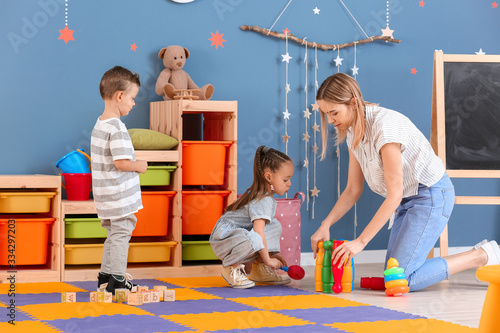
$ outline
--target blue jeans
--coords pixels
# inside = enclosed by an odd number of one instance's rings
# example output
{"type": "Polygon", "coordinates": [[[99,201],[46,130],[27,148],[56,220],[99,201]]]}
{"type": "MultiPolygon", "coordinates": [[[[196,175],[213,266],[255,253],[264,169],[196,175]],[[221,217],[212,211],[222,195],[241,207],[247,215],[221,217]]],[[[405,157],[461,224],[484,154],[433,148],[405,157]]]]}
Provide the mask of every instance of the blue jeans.
{"type": "Polygon", "coordinates": [[[409,283],[410,291],[420,290],[448,278],[449,274],[448,264],[445,259],[438,257],[427,259],[428,254],[435,244],[446,225],[453,209],[455,198],[454,186],[446,173],[437,183],[430,187],[420,184],[417,195],[404,198],[398,208],[390,235],[386,258],[386,262],[391,257],[397,259],[400,267],[404,268],[409,283]]]}

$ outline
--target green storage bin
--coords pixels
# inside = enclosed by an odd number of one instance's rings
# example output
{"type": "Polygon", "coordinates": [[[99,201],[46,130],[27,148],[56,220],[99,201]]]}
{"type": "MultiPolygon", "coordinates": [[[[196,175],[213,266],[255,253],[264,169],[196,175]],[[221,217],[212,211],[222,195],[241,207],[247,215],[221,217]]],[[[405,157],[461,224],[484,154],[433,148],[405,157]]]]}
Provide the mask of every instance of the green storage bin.
{"type": "Polygon", "coordinates": [[[211,246],[209,241],[182,241],[182,260],[190,261],[203,260],[219,260],[212,250],[211,246]]]}
{"type": "Polygon", "coordinates": [[[170,185],[170,173],[174,171],[178,167],[174,166],[148,166],[145,174],[139,174],[140,180],[140,186],[159,186],[170,185]]]}
{"type": "Polygon", "coordinates": [[[107,230],[101,226],[101,220],[98,218],[81,217],[79,218],[65,218],[65,238],[107,238],[107,230]]]}

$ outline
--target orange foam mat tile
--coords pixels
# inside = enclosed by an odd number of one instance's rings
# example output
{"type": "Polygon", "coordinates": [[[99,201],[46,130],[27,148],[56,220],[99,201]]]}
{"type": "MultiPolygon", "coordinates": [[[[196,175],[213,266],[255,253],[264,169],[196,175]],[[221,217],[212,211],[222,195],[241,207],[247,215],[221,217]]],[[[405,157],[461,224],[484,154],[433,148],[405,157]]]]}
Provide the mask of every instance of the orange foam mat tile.
{"type": "Polygon", "coordinates": [[[225,287],[229,286],[221,276],[210,276],[208,277],[202,277],[180,278],[160,278],[157,280],[177,285],[183,287],[192,288],[225,287]]]}
{"type": "Polygon", "coordinates": [[[265,310],[283,310],[304,309],[327,308],[343,307],[364,306],[369,305],[337,297],[319,294],[313,294],[311,295],[300,295],[280,296],[258,297],[234,298],[229,298],[229,300],[242,304],[265,310]]]}
{"type": "MultiPolygon", "coordinates": [[[[33,294],[50,293],[73,292],[86,292],[87,290],[79,288],[69,284],[61,282],[45,282],[43,283],[17,283],[14,288],[14,292],[18,294],[33,294]]],[[[11,289],[11,284],[0,284],[0,294],[8,294],[11,289]]]]}
{"type": "Polygon", "coordinates": [[[220,297],[209,294],[199,291],[193,289],[185,288],[173,288],[169,290],[175,290],[175,300],[177,301],[192,300],[200,300],[219,299],[223,299],[220,297]]]}
{"type": "MultiPolygon", "coordinates": [[[[223,313],[219,312],[195,314],[173,315],[162,315],[161,317],[169,320],[181,325],[197,330],[210,332],[211,331],[245,329],[252,328],[301,326],[311,324],[311,322],[304,320],[273,312],[256,310],[257,311],[225,312],[223,313]]],[[[286,332],[286,327],[282,329],[286,332]]]]}
{"type": "Polygon", "coordinates": [[[76,318],[95,317],[106,315],[110,316],[119,314],[124,315],[134,314],[139,315],[153,315],[139,307],[129,306],[124,304],[114,303],[74,302],[76,303],[55,303],[37,304],[20,306],[19,309],[23,311],[37,319],[50,321],[51,320],[76,318]]]}
{"type": "Polygon", "coordinates": [[[24,332],[29,333],[27,332],[38,333],[58,333],[63,331],[54,328],[47,324],[37,321],[16,321],[14,325],[10,324],[6,322],[0,322],[0,332],[5,333],[17,333],[24,332]]]}
{"type": "Polygon", "coordinates": [[[464,326],[457,324],[442,321],[434,319],[405,319],[403,320],[379,321],[372,322],[346,323],[324,324],[326,326],[343,330],[347,333],[421,333],[425,332],[440,333],[478,333],[479,329],[464,326]]]}

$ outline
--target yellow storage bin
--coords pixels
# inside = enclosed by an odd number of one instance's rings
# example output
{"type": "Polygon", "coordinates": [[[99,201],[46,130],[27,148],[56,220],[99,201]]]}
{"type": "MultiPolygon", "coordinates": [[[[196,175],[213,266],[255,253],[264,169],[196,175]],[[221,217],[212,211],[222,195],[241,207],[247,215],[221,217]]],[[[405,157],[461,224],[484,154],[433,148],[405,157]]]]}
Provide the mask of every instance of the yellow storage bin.
{"type": "Polygon", "coordinates": [[[4,191],[0,193],[0,213],[46,213],[51,211],[51,199],[55,197],[56,192],[39,192],[17,191],[4,191]]]}
{"type": "MultiPolygon", "coordinates": [[[[178,244],[174,241],[166,241],[164,242],[155,242],[133,243],[129,243],[128,263],[146,262],[168,262],[170,259],[172,249],[178,244]]],[[[100,264],[102,260],[103,244],[65,244],[65,264],[70,265],[100,264]]]]}

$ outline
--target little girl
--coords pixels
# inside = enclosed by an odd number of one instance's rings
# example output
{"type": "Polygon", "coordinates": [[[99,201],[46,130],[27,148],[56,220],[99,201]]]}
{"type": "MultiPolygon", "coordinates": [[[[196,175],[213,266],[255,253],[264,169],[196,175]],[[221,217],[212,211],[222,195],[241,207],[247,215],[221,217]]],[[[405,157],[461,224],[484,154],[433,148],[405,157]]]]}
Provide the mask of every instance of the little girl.
{"type": "Polygon", "coordinates": [[[272,198],[274,194],[282,195],[289,190],[294,169],[292,161],[285,153],[261,145],[256,152],[253,169],[254,179],[250,188],[237,200],[228,207],[215,226],[210,238],[210,242],[214,252],[223,264],[222,276],[231,287],[243,289],[253,287],[256,282],[275,284],[285,284],[290,282],[290,277],[276,274],[276,269],[287,265],[286,261],[280,253],[280,240],[282,229],[281,225],[275,217],[277,202],[272,198]],[[250,275],[246,275],[244,263],[248,263],[254,261],[250,275]]]}

